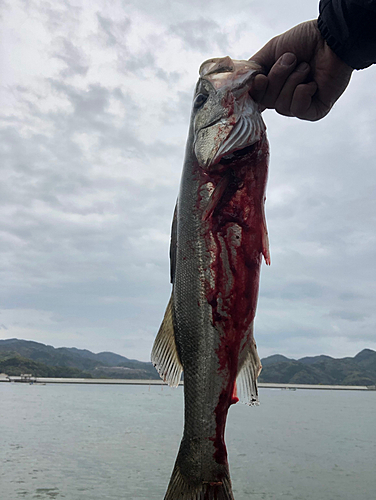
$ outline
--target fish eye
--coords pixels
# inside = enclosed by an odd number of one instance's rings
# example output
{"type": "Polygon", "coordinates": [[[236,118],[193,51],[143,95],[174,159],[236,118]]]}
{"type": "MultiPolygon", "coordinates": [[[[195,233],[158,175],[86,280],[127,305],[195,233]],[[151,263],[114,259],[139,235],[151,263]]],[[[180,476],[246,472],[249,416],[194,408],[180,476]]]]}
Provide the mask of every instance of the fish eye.
{"type": "Polygon", "coordinates": [[[195,97],[193,105],[195,109],[197,109],[201,107],[206,101],[208,97],[208,95],[200,93],[195,97]]]}

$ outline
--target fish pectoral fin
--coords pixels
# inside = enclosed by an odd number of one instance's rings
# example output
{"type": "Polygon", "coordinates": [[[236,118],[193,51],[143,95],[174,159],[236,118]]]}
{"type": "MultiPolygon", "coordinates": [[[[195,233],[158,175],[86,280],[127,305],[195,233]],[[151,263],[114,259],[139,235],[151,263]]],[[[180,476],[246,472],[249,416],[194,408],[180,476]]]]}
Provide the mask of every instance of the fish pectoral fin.
{"type": "Polygon", "coordinates": [[[202,215],[202,220],[205,221],[211,216],[217,206],[223,195],[228,185],[230,180],[229,175],[224,175],[220,180],[212,193],[208,203],[202,215]]]}
{"type": "Polygon", "coordinates": [[[173,320],[172,302],[173,300],[172,293],[169,302],[167,306],[163,320],[154,343],[151,355],[151,360],[162,379],[170,386],[177,387],[179,383],[183,369],[177,350],[174,331],[173,320]]]}
{"type": "Polygon", "coordinates": [[[241,402],[245,403],[251,406],[259,404],[258,400],[257,377],[259,376],[262,367],[255,343],[249,348],[245,359],[238,374],[236,382],[237,392],[237,396],[241,402]]]}
{"type": "Polygon", "coordinates": [[[270,265],[271,264],[271,260],[269,246],[269,240],[267,226],[265,214],[264,202],[262,205],[262,253],[264,257],[266,265],[270,265]]]}

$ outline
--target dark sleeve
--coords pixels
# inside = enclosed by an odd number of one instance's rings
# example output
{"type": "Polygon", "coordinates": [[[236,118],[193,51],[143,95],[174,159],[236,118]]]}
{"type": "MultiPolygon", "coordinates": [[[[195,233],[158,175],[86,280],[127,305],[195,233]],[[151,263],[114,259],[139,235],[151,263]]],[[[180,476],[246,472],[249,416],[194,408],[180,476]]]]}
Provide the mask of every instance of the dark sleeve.
{"type": "Polygon", "coordinates": [[[362,69],[376,63],[376,0],[321,0],[319,8],[320,12],[318,20],[318,27],[324,39],[337,56],[354,69],[362,69]]]}

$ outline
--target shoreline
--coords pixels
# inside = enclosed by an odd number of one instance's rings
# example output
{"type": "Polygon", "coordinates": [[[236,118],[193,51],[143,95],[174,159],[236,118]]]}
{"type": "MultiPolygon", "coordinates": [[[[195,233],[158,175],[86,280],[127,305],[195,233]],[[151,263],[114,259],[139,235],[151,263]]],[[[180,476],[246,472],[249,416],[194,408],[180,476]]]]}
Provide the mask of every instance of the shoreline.
{"type": "MultiPolygon", "coordinates": [[[[74,378],[55,378],[33,377],[9,376],[5,377],[1,377],[0,382],[31,384],[74,384],[109,385],[155,385],[166,386],[168,385],[161,380],[153,379],[149,380],[145,379],[96,379],[74,378]]],[[[268,383],[258,383],[258,387],[261,389],[267,388],[272,389],[276,389],[295,390],[299,389],[322,390],[339,390],[374,391],[376,390],[376,386],[355,386],[333,385],[309,384],[290,384],[268,383]]],[[[178,384],[183,386],[183,380],[178,384]]]]}

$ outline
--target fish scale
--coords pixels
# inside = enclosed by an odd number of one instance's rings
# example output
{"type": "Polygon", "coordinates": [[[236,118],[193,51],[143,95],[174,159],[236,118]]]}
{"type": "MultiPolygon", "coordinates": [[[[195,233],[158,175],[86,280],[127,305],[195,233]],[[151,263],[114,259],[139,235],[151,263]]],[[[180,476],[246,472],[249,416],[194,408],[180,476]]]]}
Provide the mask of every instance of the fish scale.
{"type": "Polygon", "coordinates": [[[177,385],[184,370],[184,428],[182,441],[164,500],[233,500],[224,434],[227,415],[230,405],[238,401],[238,395],[249,405],[257,403],[257,391],[256,380],[261,368],[253,336],[253,323],[257,303],[261,257],[270,263],[264,207],[268,162],[268,146],[263,122],[257,106],[248,94],[254,76],[260,69],[254,62],[236,61],[226,57],[207,61],[200,67],[200,78],[196,87],[180,189],[173,221],[170,253],[171,267],[172,295],[152,350],[152,360],[162,378],[172,386],[177,385]]]}

